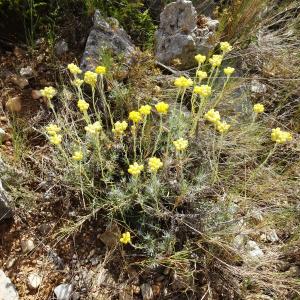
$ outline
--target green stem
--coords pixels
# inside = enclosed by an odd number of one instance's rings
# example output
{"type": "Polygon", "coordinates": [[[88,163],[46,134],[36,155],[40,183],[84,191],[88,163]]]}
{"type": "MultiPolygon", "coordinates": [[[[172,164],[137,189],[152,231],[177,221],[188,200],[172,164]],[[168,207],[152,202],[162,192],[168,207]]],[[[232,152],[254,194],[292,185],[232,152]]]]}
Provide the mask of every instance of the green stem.
{"type": "Polygon", "coordinates": [[[142,129],[140,140],[140,146],[139,144],[140,150],[141,160],[143,156],[142,146],[142,143],[144,136],[145,129],[147,121],[147,116],[145,115],[144,117],[142,129]]]}
{"type": "Polygon", "coordinates": [[[160,114],[160,124],[159,131],[155,144],[152,154],[152,156],[154,155],[157,149],[158,144],[162,134],[163,122],[162,118],[162,114],[160,114]]]}
{"type": "Polygon", "coordinates": [[[182,112],[182,107],[184,96],[185,96],[186,88],[184,88],[182,94],[180,104],[180,116],[182,112]]]}

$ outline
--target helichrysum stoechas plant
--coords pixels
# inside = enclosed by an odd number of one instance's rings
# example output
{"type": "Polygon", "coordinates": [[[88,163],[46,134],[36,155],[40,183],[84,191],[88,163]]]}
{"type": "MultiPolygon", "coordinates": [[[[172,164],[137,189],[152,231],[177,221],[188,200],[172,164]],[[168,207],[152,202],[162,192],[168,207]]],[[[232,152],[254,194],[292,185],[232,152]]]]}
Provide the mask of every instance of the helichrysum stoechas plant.
{"type": "Polygon", "coordinates": [[[77,103],[77,105],[80,111],[84,113],[85,112],[87,111],[89,107],[89,103],[88,103],[83,99],[79,99],[77,103]]]}
{"type": "Polygon", "coordinates": [[[169,104],[166,103],[162,101],[162,102],[157,103],[155,106],[156,109],[159,114],[167,114],[169,109],[169,104]]]}
{"type": "Polygon", "coordinates": [[[220,122],[222,121],[217,121],[216,123],[216,127],[218,131],[222,134],[226,133],[229,130],[230,126],[230,125],[225,122],[227,121],[220,122]]]}
{"type": "Polygon", "coordinates": [[[128,123],[125,121],[119,122],[121,121],[117,121],[114,125],[114,129],[113,127],[112,131],[115,135],[115,136],[119,137],[123,135],[128,126],[128,123]]]}
{"type": "Polygon", "coordinates": [[[179,76],[181,77],[176,78],[174,82],[174,84],[177,88],[184,89],[185,89],[193,85],[193,81],[190,79],[183,76],[179,76]]]}
{"type": "Polygon", "coordinates": [[[83,152],[79,150],[80,151],[75,151],[72,157],[73,160],[78,161],[82,161],[83,159],[83,152]]]}
{"type": "Polygon", "coordinates": [[[230,67],[225,67],[227,68],[223,68],[225,69],[223,70],[225,75],[228,77],[229,77],[234,73],[235,69],[236,68],[230,67]]]}
{"type": "Polygon", "coordinates": [[[287,142],[292,140],[292,134],[288,132],[284,131],[277,127],[278,128],[272,129],[271,137],[272,141],[276,142],[278,144],[283,144],[287,142]]]}
{"type": "Polygon", "coordinates": [[[222,55],[213,55],[209,60],[209,62],[212,66],[214,68],[220,67],[222,63],[223,57],[222,55]]]}
{"type": "Polygon", "coordinates": [[[206,79],[208,76],[207,72],[199,70],[196,72],[196,75],[199,79],[200,80],[206,79]]]}
{"type": "Polygon", "coordinates": [[[233,47],[231,46],[229,42],[220,42],[220,48],[224,54],[229,52],[232,51],[233,47]]]}
{"type": "Polygon", "coordinates": [[[82,71],[78,66],[73,63],[70,64],[69,63],[67,67],[71,74],[73,74],[75,76],[82,73],[82,71]]]}
{"type": "Polygon", "coordinates": [[[181,152],[185,150],[186,150],[186,149],[188,146],[188,140],[182,138],[178,138],[180,139],[173,141],[173,143],[175,147],[176,151],[181,152]]]}
{"type": "Polygon", "coordinates": [[[50,125],[46,126],[46,131],[50,136],[53,135],[54,135],[60,132],[61,131],[61,127],[60,127],[55,124],[48,124],[50,125]]]}
{"type": "Polygon", "coordinates": [[[196,94],[200,95],[200,96],[205,98],[210,96],[212,92],[212,88],[210,86],[206,85],[203,85],[199,86],[195,86],[193,92],[196,94]]]}
{"type": "Polygon", "coordinates": [[[62,135],[58,134],[55,134],[49,137],[49,139],[50,143],[57,146],[61,144],[62,140],[62,135]]]}
{"type": "Polygon", "coordinates": [[[91,86],[93,88],[95,88],[97,81],[97,74],[93,72],[89,71],[86,71],[84,75],[84,82],[91,86]]]}
{"type": "Polygon", "coordinates": [[[107,70],[105,66],[97,66],[95,70],[95,73],[99,75],[101,75],[106,74],[107,70]]]}
{"type": "Polygon", "coordinates": [[[256,114],[263,113],[265,109],[263,104],[259,103],[258,103],[253,106],[253,110],[256,114]]]}
{"type": "Polygon", "coordinates": [[[129,114],[129,120],[130,120],[134,123],[138,123],[142,120],[142,116],[140,112],[138,111],[131,111],[129,114]]]}
{"type": "Polygon", "coordinates": [[[134,162],[134,163],[130,165],[128,169],[128,173],[135,177],[138,177],[143,170],[144,168],[145,167],[141,164],[136,163],[138,162],[134,162]]]}
{"type": "Polygon", "coordinates": [[[42,96],[48,99],[49,101],[53,99],[52,98],[57,94],[56,88],[55,90],[54,88],[50,86],[51,87],[45,87],[44,89],[40,90],[42,96]]]}
{"type": "Polygon", "coordinates": [[[214,110],[215,109],[210,109],[204,116],[205,119],[212,123],[216,125],[219,120],[220,122],[221,116],[220,118],[220,114],[219,112],[214,110]]]}
{"type": "Polygon", "coordinates": [[[86,132],[92,135],[94,135],[100,132],[102,128],[102,126],[100,122],[101,121],[97,121],[92,124],[90,124],[86,126],[85,127],[86,132]]]}
{"type": "Polygon", "coordinates": [[[150,157],[148,163],[149,169],[151,173],[156,173],[163,165],[162,161],[159,158],[155,157],[150,157]]]}
{"type": "Polygon", "coordinates": [[[149,105],[144,105],[142,106],[141,106],[139,110],[140,114],[146,116],[150,114],[151,112],[151,106],[149,105]]]}
{"type": "Polygon", "coordinates": [[[204,63],[206,59],[206,56],[204,55],[198,54],[195,56],[195,60],[199,63],[197,64],[200,65],[204,63]]]}
{"type": "Polygon", "coordinates": [[[81,79],[77,78],[73,80],[72,83],[72,84],[78,88],[82,87],[80,86],[85,82],[81,79]]]}
{"type": "Polygon", "coordinates": [[[121,243],[126,244],[131,243],[131,237],[130,232],[126,232],[122,234],[120,240],[121,243]]]}

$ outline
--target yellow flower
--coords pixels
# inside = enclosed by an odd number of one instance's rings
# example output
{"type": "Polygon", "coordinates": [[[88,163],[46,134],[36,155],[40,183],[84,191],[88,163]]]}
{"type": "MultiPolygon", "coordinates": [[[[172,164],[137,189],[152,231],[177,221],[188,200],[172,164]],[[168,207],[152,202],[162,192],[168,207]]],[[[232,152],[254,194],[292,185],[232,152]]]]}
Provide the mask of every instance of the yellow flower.
{"type": "Polygon", "coordinates": [[[58,145],[61,144],[62,140],[62,135],[59,135],[55,133],[55,134],[49,137],[49,139],[50,143],[54,145],[58,145]]]}
{"type": "Polygon", "coordinates": [[[222,134],[227,132],[231,126],[230,125],[225,122],[227,121],[221,122],[222,121],[217,121],[216,124],[217,129],[221,134],[222,132],[222,134]]]}
{"type": "Polygon", "coordinates": [[[173,143],[177,151],[181,151],[185,150],[188,146],[188,140],[182,139],[184,138],[180,138],[177,140],[173,141],[173,143]]]}
{"type": "Polygon", "coordinates": [[[117,121],[114,125],[114,129],[113,127],[112,132],[117,136],[121,136],[124,132],[127,129],[128,125],[126,121],[120,122],[121,121],[117,121]]]}
{"type": "Polygon", "coordinates": [[[154,157],[151,157],[149,160],[148,164],[149,168],[152,173],[156,173],[163,165],[162,161],[158,158],[154,157]]]}
{"type": "Polygon", "coordinates": [[[263,113],[265,109],[263,104],[259,103],[255,104],[253,107],[253,111],[258,114],[259,113],[263,113]]]}
{"type": "Polygon", "coordinates": [[[45,87],[44,89],[40,90],[42,96],[48,98],[46,99],[51,100],[57,93],[57,91],[52,87],[45,87]]]}
{"type": "Polygon", "coordinates": [[[97,66],[95,70],[96,73],[100,75],[105,74],[107,71],[105,66],[97,66]]]}
{"type": "Polygon", "coordinates": [[[211,122],[216,124],[219,120],[220,122],[220,114],[219,112],[214,110],[215,109],[210,109],[204,116],[204,118],[210,122],[211,122]]]}
{"type": "Polygon", "coordinates": [[[196,72],[196,75],[199,79],[203,80],[201,79],[206,79],[208,77],[207,72],[199,70],[199,71],[196,72]]]}
{"type": "Polygon", "coordinates": [[[139,111],[142,115],[146,115],[145,116],[150,114],[151,112],[151,106],[149,105],[144,105],[140,107],[139,111]]]}
{"type": "Polygon", "coordinates": [[[86,132],[87,132],[91,134],[95,134],[99,133],[102,128],[102,127],[99,121],[94,122],[96,123],[90,124],[86,126],[85,127],[86,132]]]}
{"type": "Polygon", "coordinates": [[[88,103],[83,99],[79,99],[77,103],[77,105],[79,109],[81,112],[85,112],[87,111],[89,107],[89,103],[88,103]]]}
{"type": "Polygon", "coordinates": [[[143,165],[140,165],[136,162],[133,163],[135,164],[129,165],[128,172],[129,173],[133,176],[135,176],[135,177],[140,175],[141,171],[145,168],[144,167],[143,165]]]}
{"type": "Polygon", "coordinates": [[[181,76],[177,78],[176,78],[174,82],[174,85],[179,88],[187,88],[193,85],[193,81],[190,79],[183,77],[185,76],[181,76]]]}
{"type": "Polygon", "coordinates": [[[233,48],[230,44],[231,43],[225,42],[221,42],[220,45],[220,49],[224,52],[222,53],[227,53],[231,51],[233,48]]]}
{"type": "Polygon", "coordinates": [[[83,159],[83,152],[81,151],[75,151],[72,157],[74,159],[72,160],[78,161],[82,161],[83,159]]]}
{"type": "Polygon", "coordinates": [[[283,144],[287,142],[292,140],[292,134],[288,132],[284,131],[277,127],[276,129],[272,129],[271,137],[272,141],[277,142],[275,143],[283,144]]]}
{"type": "Polygon", "coordinates": [[[92,87],[94,88],[96,86],[97,80],[97,74],[93,72],[89,71],[86,71],[84,75],[84,82],[88,84],[92,87]]]}
{"type": "Polygon", "coordinates": [[[124,233],[123,233],[120,239],[120,242],[124,244],[132,243],[131,242],[131,237],[130,232],[126,232],[124,233]]]}
{"type": "Polygon", "coordinates": [[[195,86],[193,92],[200,95],[200,96],[205,98],[210,96],[212,91],[211,87],[207,85],[203,85],[199,86],[195,86]]]}
{"type": "Polygon", "coordinates": [[[81,79],[77,78],[73,80],[72,84],[77,87],[79,88],[83,83],[84,81],[81,79]]]}
{"type": "Polygon", "coordinates": [[[70,73],[72,73],[74,75],[81,74],[82,72],[82,70],[76,65],[72,63],[70,64],[68,64],[67,68],[69,69],[70,73]]]}
{"type": "Polygon", "coordinates": [[[137,123],[141,121],[142,117],[141,113],[137,111],[131,111],[129,114],[129,119],[135,123],[137,123]]]}
{"type": "Polygon", "coordinates": [[[51,136],[56,134],[60,132],[61,130],[61,128],[55,124],[50,124],[46,127],[46,131],[50,136],[51,134],[51,136]]]}
{"type": "Polygon", "coordinates": [[[167,114],[169,108],[169,104],[166,103],[162,101],[162,102],[157,103],[155,106],[156,109],[158,113],[163,114],[167,114]]]}
{"type": "Polygon", "coordinates": [[[224,68],[224,74],[228,76],[232,75],[234,73],[235,69],[231,67],[228,67],[224,68]]]}
{"type": "Polygon", "coordinates": [[[201,64],[205,62],[206,58],[206,56],[199,54],[195,56],[195,60],[199,63],[197,64],[201,64]]]}
{"type": "Polygon", "coordinates": [[[220,67],[221,63],[222,63],[223,57],[222,55],[213,55],[212,58],[209,59],[210,64],[215,68],[216,67],[220,67]]]}

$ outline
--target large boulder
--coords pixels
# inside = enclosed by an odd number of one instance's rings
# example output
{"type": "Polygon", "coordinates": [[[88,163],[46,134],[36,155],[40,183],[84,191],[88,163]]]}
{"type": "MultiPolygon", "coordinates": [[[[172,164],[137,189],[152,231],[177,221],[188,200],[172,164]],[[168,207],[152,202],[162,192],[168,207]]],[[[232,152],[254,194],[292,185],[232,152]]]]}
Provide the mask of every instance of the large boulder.
{"type": "Polygon", "coordinates": [[[196,10],[191,1],[182,0],[178,0],[167,5],[160,16],[160,25],[158,30],[156,33],[156,57],[158,61],[169,66],[176,59],[180,60],[179,68],[186,69],[195,66],[196,62],[195,61],[194,56],[199,53],[206,55],[215,45],[211,42],[211,38],[218,26],[218,21],[202,16],[198,16],[196,10]]]}
{"type": "Polygon", "coordinates": [[[89,70],[94,70],[97,65],[99,65],[101,53],[106,50],[110,50],[113,55],[120,56],[124,56],[124,60],[126,63],[126,67],[130,66],[133,60],[132,58],[135,51],[135,47],[130,38],[127,34],[119,25],[117,20],[112,18],[105,19],[97,9],[94,15],[94,23],[87,40],[81,63],[81,67],[84,71],[89,70]]]}

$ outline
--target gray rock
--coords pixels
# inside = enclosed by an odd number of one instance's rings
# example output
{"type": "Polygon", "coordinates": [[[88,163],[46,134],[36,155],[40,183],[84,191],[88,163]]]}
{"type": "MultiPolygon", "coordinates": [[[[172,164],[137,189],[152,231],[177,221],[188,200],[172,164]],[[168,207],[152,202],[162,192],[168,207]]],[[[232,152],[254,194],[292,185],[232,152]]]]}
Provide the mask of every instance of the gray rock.
{"type": "Polygon", "coordinates": [[[177,2],[173,2],[167,5],[160,16],[160,26],[155,36],[156,42],[156,57],[159,62],[168,65],[172,64],[174,59],[179,59],[181,63],[177,68],[186,69],[195,66],[196,62],[194,58],[195,55],[200,53],[206,55],[215,46],[208,41],[218,27],[218,21],[203,17],[206,24],[200,28],[197,24],[197,13],[191,1],[181,0],[177,0],[177,2]]]}
{"type": "Polygon", "coordinates": [[[245,247],[246,250],[248,255],[253,258],[259,258],[263,256],[264,254],[262,250],[260,248],[255,241],[249,240],[251,241],[248,241],[245,247]]]}
{"type": "Polygon", "coordinates": [[[134,45],[127,34],[122,28],[118,27],[118,24],[111,21],[109,22],[103,18],[97,9],[94,16],[94,23],[87,40],[81,63],[81,67],[83,71],[90,70],[94,70],[96,66],[100,64],[99,57],[100,59],[101,52],[107,50],[111,51],[113,55],[124,55],[127,66],[131,65],[133,61],[132,57],[134,53],[135,49],[134,45]]]}
{"type": "Polygon", "coordinates": [[[275,229],[269,229],[259,237],[263,241],[274,243],[278,242],[279,240],[279,238],[277,234],[275,229]]]}
{"type": "Polygon", "coordinates": [[[13,214],[12,209],[10,205],[11,200],[10,200],[9,196],[5,190],[4,190],[1,179],[0,180],[0,222],[5,219],[7,219],[12,218],[13,214]]]}
{"type": "Polygon", "coordinates": [[[69,49],[68,47],[68,43],[63,39],[59,41],[55,44],[54,50],[55,48],[55,52],[57,56],[62,56],[67,53],[69,49]]]}
{"type": "Polygon", "coordinates": [[[263,94],[267,92],[267,88],[265,84],[263,84],[257,80],[255,78],[253,81],[252,79],[250,90],[251,88],[251,92],[258,94],[263,94]]]}
{"type": "Polygon", "coordinates": [[[27,278],[27,284],[29,288],[33,290],[37,289],[40,285],[42,281],[42,279],[38,274],[34,273],[30,273],[27,278]]]}
{"type": "Polygon", "coordinates": [[[28,67],[22,68],[20,70],[20,75],[26,77],[30,78],[31,77],[32,77],[34,73],[32,67],[30,66],[26,66],[28,67]]]}
{"type": "Polygon", "coordinates": [[[145,283],[141,285],[141,291],[143,299],[144,300],[152,300],[154,297],[153,291],[151,285],[147,283],[145,283]]]}
{"type": "Polygon", "coordinates": [[[54,291],[55,295],[57,299],[58,300],[70,300],[73,290],[73,285],[71,284],[61,284],[55,288],[54,291]]]}
{"type": "Polygon", "coordinates": [[[31,239],[25,239],[27,240],[22,240],[21,243],[22,252],[25,253],[27,253],[31,251],[35,248],[34,241],[31,239]]]}
{"type": "Polygon", "coordinates": [[[0,300],[18,300],[19,298],[18,293],[15,287],[11,281],[5,274],[1,269],[0,272],[0,300]]]}

